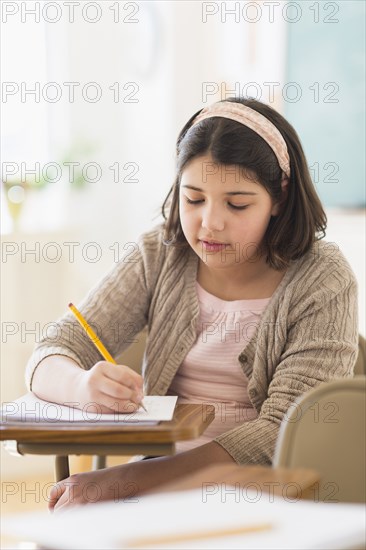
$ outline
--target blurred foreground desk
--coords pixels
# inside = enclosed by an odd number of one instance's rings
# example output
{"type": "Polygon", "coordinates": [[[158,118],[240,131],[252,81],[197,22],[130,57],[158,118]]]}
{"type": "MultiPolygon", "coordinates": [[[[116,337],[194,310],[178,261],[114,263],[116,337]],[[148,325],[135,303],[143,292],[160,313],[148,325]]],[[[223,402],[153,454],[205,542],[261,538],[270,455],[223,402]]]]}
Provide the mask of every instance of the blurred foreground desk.
{"type": "Polygon", "coordinates": [[[48,424],[42,423],[0,423],[0,440],[5,441],[5,447],[10,453],[20,455],[30,454],[49,455],[55,455],[55,479],[59,481],[69,476],[69,455],[96,455],[95,469],[105,468],[105,456],[110,455],[132,455],[139,454],[156,456],[171,455],[175,453],[175,445],[176,441],[193,439],[201,435],[214,418],[214,406],[195,404],[178,404],[175,409],[174,416],[171,421],[164,421],[152,426],[135,425],[126,426],[89,424],[85,426],[48,424]]]}

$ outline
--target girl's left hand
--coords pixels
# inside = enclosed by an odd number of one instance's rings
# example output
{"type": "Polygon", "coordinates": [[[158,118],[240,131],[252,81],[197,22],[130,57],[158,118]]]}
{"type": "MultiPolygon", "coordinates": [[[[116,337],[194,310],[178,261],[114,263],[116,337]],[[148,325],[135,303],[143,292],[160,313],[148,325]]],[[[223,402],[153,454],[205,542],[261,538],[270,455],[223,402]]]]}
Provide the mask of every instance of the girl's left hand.
{"type": "Polygon", "coordinates": [[[107,468],[95,471],[75,474],[55,484],[51,489],[48,506],[50,511],[59,510],[74,505],[93,503],[106,500],[110,500],[119,501],[123,498],[133,498],[137,493],[137,487],[136,483],[123,481],[123,466],[117,466],[113,468],[107,468]]]}

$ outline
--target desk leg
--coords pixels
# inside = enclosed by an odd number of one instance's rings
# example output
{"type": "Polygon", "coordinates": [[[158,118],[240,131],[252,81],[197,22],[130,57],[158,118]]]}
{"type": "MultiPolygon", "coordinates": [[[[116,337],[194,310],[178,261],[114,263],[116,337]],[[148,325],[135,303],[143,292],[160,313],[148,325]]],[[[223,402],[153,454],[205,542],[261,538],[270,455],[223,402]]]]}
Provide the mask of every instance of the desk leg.
{"type": "Polygon", "coordinates": [[[93,458],[93,466],[92,464],[93,470],[97,470],[106,468],[106,456],[104,455],[94,455],[93,458]]]}
{"type": "Polygon", "coordinates": [[[69,461],[68,456],[56,456],[55,459],[55,474],[56,482],[60,481],[67,478],[70,474],[69,467],[69,461]]]}

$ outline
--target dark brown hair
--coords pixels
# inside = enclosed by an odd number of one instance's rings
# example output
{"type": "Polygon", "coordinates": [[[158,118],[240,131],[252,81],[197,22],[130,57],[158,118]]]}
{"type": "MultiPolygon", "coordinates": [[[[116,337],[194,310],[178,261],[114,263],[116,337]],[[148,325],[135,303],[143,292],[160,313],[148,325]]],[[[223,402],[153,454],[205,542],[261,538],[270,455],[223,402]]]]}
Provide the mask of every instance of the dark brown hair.
{"type": "MultiPolygon", "coordinates": [[[[238,165],[248,177],[254,176],[256,181],[263,185],[274,201],[280,201],[282,193],[281,186],[282,172],[274,152],[264,139],[255,132],[241,123],[221,117],[215,117],[204,120],[192,127],[191,124],[200,111],[190,118],[178,136],[176,151],[177,155],[177,172],[175,181],[162,205],[162,214],[165,221],[163,239],[164,244],[184,248],[190,247],[183,233],[179,216],[179,188],[181,176],[184,168],[192,159],[209,154],[215,162],[226,165],[238,165]]],[[[282,201],[280,214],[271,217],[263,241],[263,251],[267,263],[271,267],[278,270],[286,268],[290,261],[301,257],[310,249],[314,242],[325,236],[327,218],[313,184],[299,137],[293,127],[277,112],[269,106],[256,100],[236,97],[225,100],[240,103],[253,109],[269,119],[279,130],[287,145],[290,161],[291,176],[287,188],[287,197],[282,201]]]]}

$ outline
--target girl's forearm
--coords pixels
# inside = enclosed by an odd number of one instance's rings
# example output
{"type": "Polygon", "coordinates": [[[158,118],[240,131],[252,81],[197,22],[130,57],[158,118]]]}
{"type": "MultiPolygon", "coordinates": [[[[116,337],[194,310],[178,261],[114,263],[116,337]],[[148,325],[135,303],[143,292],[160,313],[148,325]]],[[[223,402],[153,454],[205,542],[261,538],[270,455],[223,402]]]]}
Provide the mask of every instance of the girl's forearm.
{"type": "Polygon", "coordinates": [[[159,491],[163,485],[179,480],[205,467],[220,464],[232,464],[236,462],[217,442],[211,442],[195,449],[170,457],[165,457],[141,461],[85,473],[75,474],[65,480],[59,482],[53,487],[50,495],[49,510],[58,510],[73,504],[84,504],[89,502],[87,487],[92,483],[97,489],[99,493],[97,500],[111,500],[118,502],[134,498],[147,493],[159,491]]]}
{"type": "Polygon", "coordinates": [[[119,477],[121,482],[119,490],[120,498],[125,498],[129,496],[128,491],[134,490],[135,495],[142,494],[151,490],[158,490],[161,485],[175,481],[180,478],[208,466],[221,463],[235,463],[235,461],[227,451],[216,442],[211,442],[194,449],[172,456],[141,461],[125,465],[117,468],[121,468],[119,477]]]}
{"type": "Polygon", "coordinates": [[[45,358],[40,362],[35,371],[32,382],[32,391],[41,399],[47,400],[58,403],[73,402],[77,402],[78,398],[77,387],[78,389],[78,381],[85,372],[75,361],[68,357],[60,355],[53,355],[45,358]]]}

